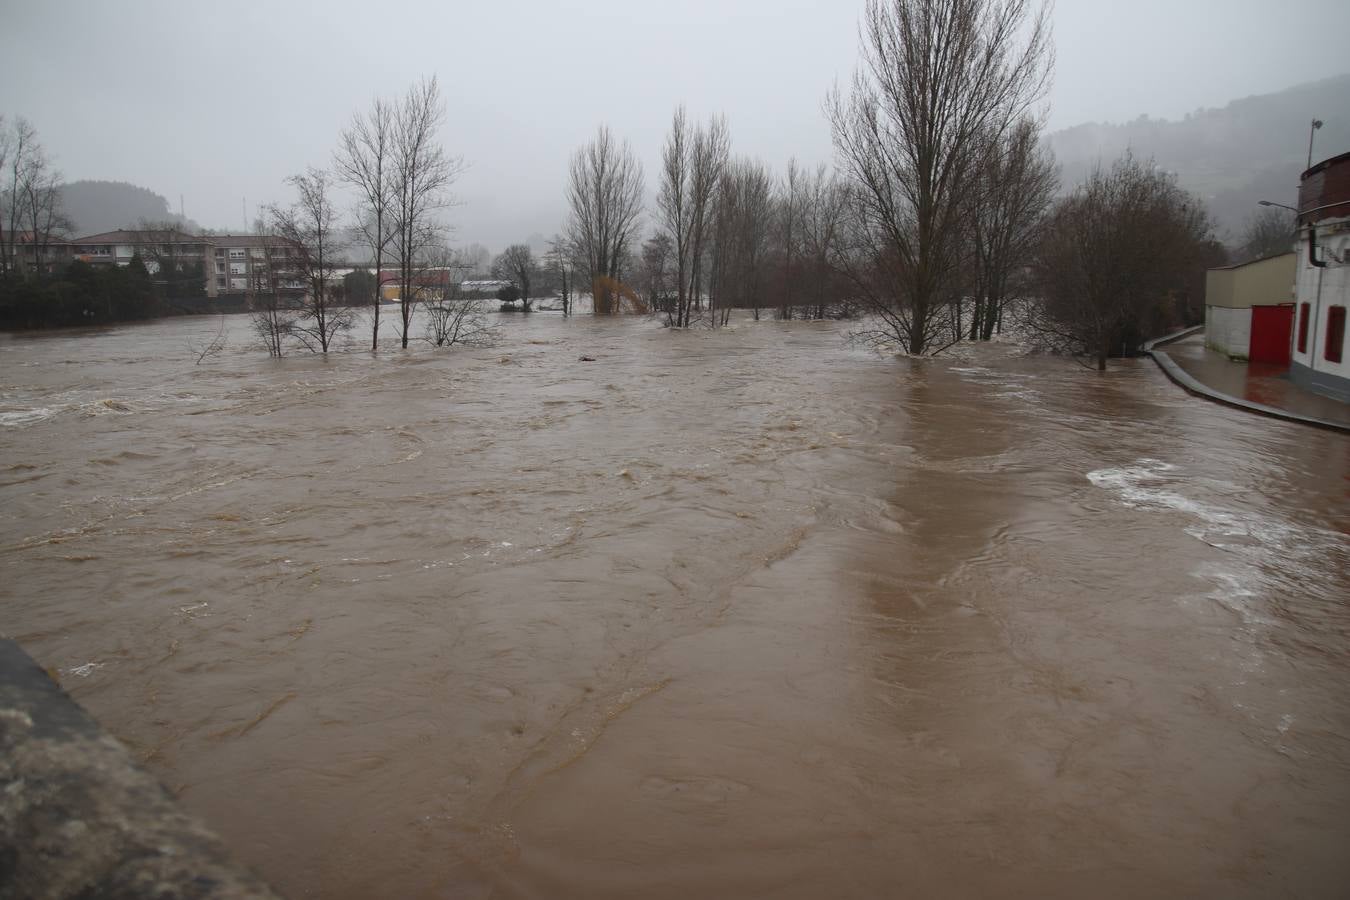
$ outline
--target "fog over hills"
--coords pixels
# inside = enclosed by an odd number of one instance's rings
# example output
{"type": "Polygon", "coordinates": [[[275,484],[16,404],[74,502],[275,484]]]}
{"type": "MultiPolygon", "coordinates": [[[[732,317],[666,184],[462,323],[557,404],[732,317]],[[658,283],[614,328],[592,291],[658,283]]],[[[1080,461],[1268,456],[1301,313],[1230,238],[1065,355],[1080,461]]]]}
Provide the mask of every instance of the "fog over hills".
{"type": "MultiPolygon", "coordinates": [[[[1314,162],[1350,149],[1350,74],[1270,93],[1236,100],[1220,108],[1198,110],[1177,121],[1141,117],[1125,124],[1089,123],[1050,133],[1046,139],[1062,168],[1062,184],[1066,191],[1083,180],[1099,161],[1108,164],[1128,149],[1177,174],[1182,186],[1206,199],[1220,237],[1235,243],[1259,200],[1294,203],[1299,175],[1306,165],[1309,122],[1316,116],[1326,123],[1316,136],[1314,162]]],[[[122,182],[86,180],[67,183],[63,193],[66,211],[75,223],[75,233],[81,235],[136,225],[142,221],[177,221],[194,231],[199,227],[192,219],[181,220],[166,198],[144,188],[122,182]]],[[[534,221],[535,215],[515,229],[541,249],[546,222],[534,221]]],[[[460,244],[480,239],[466,229],[455,236],[460,244]]],[[[557,185],[559,204],[565,185],[557,185]]],[[[234,223],[207,223],[222,228],[234,223]]]]}
{"type": "Polygon", "coordinates": [[[1082,181],[1099,161],[1108,164],[1127,150],[1177,174],[1182,186],[1206,199],[1220,238],[1236,241],[1259,200],[1294,204],[1300,175],[1306,166],[1310,121],[1315,117],[1325,122],[1316,134],[1313,162],[1350,150],[1350,73],[1272,93],[1235,100],[1222,108],[1198,110],[1175,122],[1142,117],[1123,124],[1088,123],[1052,133],[1046,139],[1061,166],[1065,191],[1082,181]]]}
{"type": "Polygon", "coordinates": [[[81,236],[135,226],[143,222],[163,223],[172,222],[190,231],[199,231],[198,223],[172,212],[166,198],[146,188],[120,181],[80,180],[66,183],[62,188],[62,201],[64,210],[73,223],[73,236],[81,236]]]}

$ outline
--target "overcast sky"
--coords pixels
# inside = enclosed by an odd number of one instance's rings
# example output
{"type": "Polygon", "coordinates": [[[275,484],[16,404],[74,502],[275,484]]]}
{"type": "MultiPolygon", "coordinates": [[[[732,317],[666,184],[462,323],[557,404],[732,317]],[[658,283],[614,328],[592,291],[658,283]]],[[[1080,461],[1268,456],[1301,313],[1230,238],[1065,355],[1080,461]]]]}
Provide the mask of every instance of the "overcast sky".
{"type": "MultiPolygon", "coordinates": [[[[791,156],[808,163],[830,160],[832,150],[820,105],[834,81],[846,81],[855,67],[860,0],[587,0],[583,2],[304,2],[242,3],[129,0],[120,3],[0,0],[1,114],[28,116],[68,179],[121,179],[152,189],[207,227],[239,229],[263,202],[287,199],[284,177],[309,165],[327,165],[340,128],[374,97],[397,94],[425,73],[438,75],[449,107],[443,143],[470,166],[455,187],[462,204],[450,216],[457,244],[479,241],[493,249],[562,227],[567,157],[603,121],[632,143],[647,165],[649,187],[670,113],[682,101],[698,117],[721,111],[729,118],[735,150],[780,166],[791,156]]],[[[1058,59],[1048,118],[1052,130],[1088,121],[1123,121],[1143,114],[1167,118],[1346,71],[1343,15],[1318,28],[1337,4],[1320,0],[1061,0],[1053,16],[1058,59]]]]}

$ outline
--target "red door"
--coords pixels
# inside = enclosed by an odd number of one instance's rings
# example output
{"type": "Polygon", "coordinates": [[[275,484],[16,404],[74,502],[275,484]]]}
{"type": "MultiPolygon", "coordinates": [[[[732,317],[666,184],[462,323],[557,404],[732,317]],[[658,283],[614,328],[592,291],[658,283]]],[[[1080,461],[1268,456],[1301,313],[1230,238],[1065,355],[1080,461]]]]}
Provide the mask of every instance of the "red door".
{"type": "Polygon", "coordinates": [[[1293,305],[1275,306],[1254,306],[1250,309],[1252,314],[1249,353],[1249,361],[1287,366],[1290,362],[1290,344],[1294,311],[1293,305]]]}

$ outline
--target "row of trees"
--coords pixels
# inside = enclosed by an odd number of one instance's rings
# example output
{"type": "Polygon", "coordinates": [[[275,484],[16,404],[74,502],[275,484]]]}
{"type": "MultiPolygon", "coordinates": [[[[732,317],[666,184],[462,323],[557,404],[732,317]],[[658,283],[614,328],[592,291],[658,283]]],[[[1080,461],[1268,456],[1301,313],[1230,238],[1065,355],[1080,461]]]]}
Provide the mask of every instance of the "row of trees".
{"type": "MultiPolygon", "coordinates": [[[[376,99],[368,110],[356,114],[340,136],[330,169],[312,167],[286,181],[296,193],[290,205],[274,204],[266,208],[266,228],[288,248],[280,278],[270,278],[271,292],[255,301],[254,323],[259,336],[273,355],[281,355],[288,339],[313,352],[328,352],[339,334],[354,327],[353,301],[370,304],[371,349],[378,349],[381,324],[381,287],[390,281],[386,275],[391,268],[399,297],[397,329],[402,348],[409,346],[415,306],[433,295],[440,306],[455,300],[445,295],[452,281],[446,273],[463,266],[446,244],[447,233],[440,214],[452,203],[449,188],[463,168],[462,160],[447,153],[439,141],[446,110],[435,76],[418,82],[396,101],[376,99]],[[338,185],[350,187],[358,197],[354,217],[361,243],[369,250],[376,275],[348,279],[339,287],[334,270],[344,255],[344,218],[335,201],[338,185]],[[278,286],[283,279],[303,284],[303,300],[296,309],[281,296],[278,286]]],[[[459,341],[479,319],[466,302],[463,310],[430,310],[427,338],[438,346],[459,341]]]]}
{"type": "Polygon", "coordinates": [[[1043,148],[1041,106],[1049,83],[1054,55],[1046,9],[1029,0],[868,0],[862,31],[862,64],[847,91],[837,89],[826,101],[839,172],[790,165],[781,179],[758,161],[732,156],[727,125],[721,117],[694,124],[679,107],[663,148],[651,234],[633,254],[643,215],[643,171],[631,148],[605,128],[573,157],[568,190],[571,215],[567,237],[600,314],[618,311],[615,286],[630,278],[650,307],[662,310],[671,326],[724,322],[731,307],[774,309],[780,317],[864,313],[860,338],[915,354],[935,353],[962,339],[990,340],[1014,304],[1031,310],[1018,323],[1049,345],[1097,359],[1132,348],[1148,333],[1195,313],[1205,267],[1225,262],[1203,207],[1167,174],[1130,156],[1098,171],[1061,200],[1056,165],[1043,148]]]}
{"type": "Polygon", "coordinates": [[[837,270],[845,205],[845,188],[823,165],[810,172],[791,160],[781,179],[759,160],[732,156],[729,126],[721,116],[693,124],[683,106],[676,109],[665,144],[653,215],[655,231],[638,244],[644,211],[643,169],[628,143],[617,141],[606,126],[572,158],[568,194],[571,215],[567,234],[552,244],[550,270],[565,277],[571,267],[591,289],[597,315],[625,310],[658,311],[673,328],[699,323],[724,324],[731,308],[750,308],[757,317],[771,307],[781,319],[804,315],[820,318],[848,310],[848,290],[837,270]]]}

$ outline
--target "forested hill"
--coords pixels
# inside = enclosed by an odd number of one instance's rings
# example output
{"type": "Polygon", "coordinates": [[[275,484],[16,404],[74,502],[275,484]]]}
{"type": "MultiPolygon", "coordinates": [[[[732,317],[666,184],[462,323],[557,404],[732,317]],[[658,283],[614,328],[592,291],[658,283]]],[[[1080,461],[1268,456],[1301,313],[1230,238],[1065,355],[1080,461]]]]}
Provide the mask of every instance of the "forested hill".
{"type": "Polygon", "coordinates": [[[1221,237],[1236,238],[1261,199],[1291,204],[1295,201],[1299,175],[1306,166],[1309,123],[1315,116],[1326,123],[1316,134],[1313,162],[1350,150],[1350,78],[1349,74],[1272,93],[1236,100],[1221,108],[1197,110],[1178,122],[1142,117],[1124,124],[1089,123],[1053,133],[1047,139],[1062,168],[1062,178],[1066,191],[1082,181],[1100,159],[1108,163],[1130,148],[1138,157],[1153,157],[1161,167],[1177,173],[1182,186],[1206,198],[1221,237]]]}
{"type": "MultiPolygon", "coordinates": [[[[145,188],[123,182],[94,180],[83,180],[66,183],[62,188],[63,209],[73,222],[72,235],[79,236],[135,226],[143,221],[159,223],[169,221],[182,225],[183,221],[176,213],[171,212],[168,201],[163,197],[145,188]]],[[[197,231],[196,223],[186,219],[186,230],[197,231]]]]}

